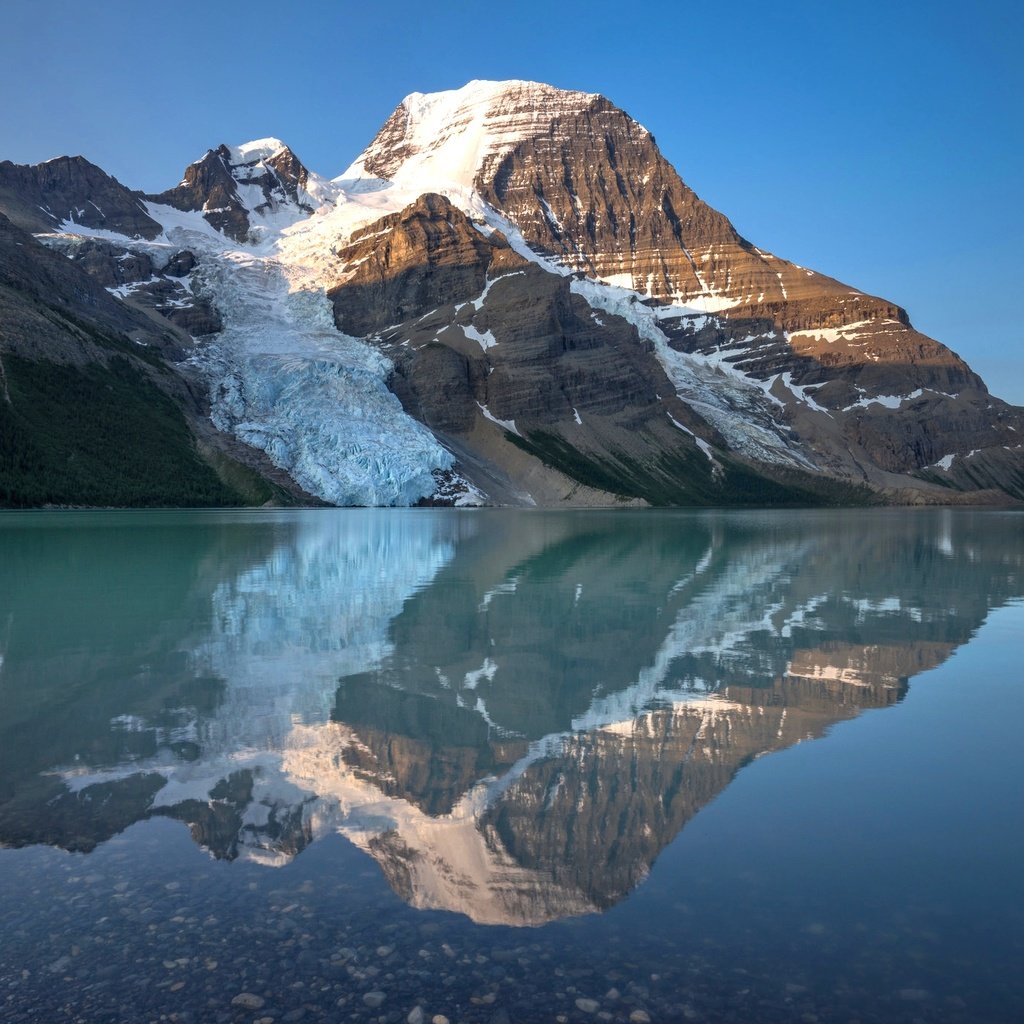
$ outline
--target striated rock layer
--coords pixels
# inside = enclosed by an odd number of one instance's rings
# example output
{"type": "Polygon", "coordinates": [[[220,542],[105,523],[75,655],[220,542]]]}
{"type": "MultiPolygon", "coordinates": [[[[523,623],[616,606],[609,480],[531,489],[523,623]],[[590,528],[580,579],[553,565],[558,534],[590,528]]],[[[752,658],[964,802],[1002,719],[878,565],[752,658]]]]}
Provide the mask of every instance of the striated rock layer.
{"type": "Polygon", "coordinates": [[[721,493],[743,475],[699,450],[695,430],[717,437],[713,429],[673,395],[673,386],[652,353],[652,348],[625,320],[598,317],[585,299],[573,293],[568,278],[547,272],[517,253],[499,230],[484,233],[444,197],[427,194],[405,209],[353,234],[350,246],[338,252],[343,280],[330,293],[339,330],[374,336],[395,363],[391,386],[410,412],[469,458],[500,463],[519,490],[530,489],[521,462],[536,455],[564,474],[563,494],[573,490],[572,477],[595,492],[628,493],[662,503],[693,501],[721,493]]]}

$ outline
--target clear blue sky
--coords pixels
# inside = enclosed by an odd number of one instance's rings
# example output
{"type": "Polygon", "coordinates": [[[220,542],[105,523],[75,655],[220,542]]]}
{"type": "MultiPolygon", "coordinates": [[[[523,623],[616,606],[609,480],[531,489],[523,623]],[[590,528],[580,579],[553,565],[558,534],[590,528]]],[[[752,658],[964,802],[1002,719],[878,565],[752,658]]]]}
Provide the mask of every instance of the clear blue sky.
{"type": "Polygon", "coordinates": [[[207,4],[154,4],[125,0],[3,0],[0,10],[0,158],[31,163],[63,153],[82,153],[132,187],[158,191],[177,182],[183,167],[213,145],[271,135],[285,139],[310,168],[331,177],[344,169],[406,93],[458,87],[473,78],[522,78],[603,93],[648,127],[687,182],[759,246],[902,304],[918,327],[963,354],[999,396],[1024,405],[1024,331],[1022,327],[1024,207],[1024,15],[1017,3],[985,0],[969,3],[824,0],[768,3],[603,2],[365,2],[214,0],[207,4]]]}

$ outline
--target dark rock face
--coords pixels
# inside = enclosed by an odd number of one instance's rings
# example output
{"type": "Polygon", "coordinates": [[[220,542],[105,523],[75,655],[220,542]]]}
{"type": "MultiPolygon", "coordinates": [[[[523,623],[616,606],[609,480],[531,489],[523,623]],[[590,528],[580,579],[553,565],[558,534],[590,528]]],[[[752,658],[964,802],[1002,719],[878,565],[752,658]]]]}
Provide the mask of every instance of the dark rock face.
{"type": "MultiPolygon", "coordinates": [[[[78,359],[74,352],[87,353],[93,351],[88,336],[91,327],[151,346],[175,345],[173,336],[161,334],[152,321],[118,301],[99,282],[71,261],[44,246],[0,214],[0,336],[3,348],[32,357],[43,354],[65,361],[78,359]],[[69,322],[77,324],[81,345],[69,347],[64,343],[69,322]],[[58,310],[63,322],[56,321],[46,310],[58,310]]],[[[98,258],[99,249],[86,250],[98,258]]],[[[143,269],[144,260],[136,265],[143,269]]]]}
{"type": "MultiPolygon", "coordinates": [[[[419,330],[437,337],[422,347],[423,371],[412,361],[412,378],[425,422],[435,426],[452,413],[435,389],[430,362],[444,380],[452,358],[441,356],[437,346],[459,355],[468,396],[501,421],[515,421],[521,429],[571,423],[582,433],[574,415],[613,418],[635,425],[656,417],[664,419],[655,391],[661,384],[670,389],[649,349],[626,322],[596,326],[584,301],[571,294],[567,281],[531,265],[491,278],[486,300],[477,311],[470,302],[454,313],[452,326],[442,329],[429,316],[419,330]]],[[[399,373],[410,364],[402,360],[399,373]]]]}
{"type": "Polygon", "coordinates": [[[525,266],[527,261],[513,252],[502,237],[487,239],[461,211],[440,195],[425,194],[404,211],[384,218],[353,234],[349,245],[338,253],[343,281],[329,292],[339,329],[353,335],[369,335],[439,308],[475,298],[482,292],[490,270],[496,273],[525,266]]]}
{"type": "Polygon", "coordinates": [[[207,298],[194,294],[186,279],[197,264],[196,256],[187,249],[176,253],[161,267],[151,255],[97,239],[73,238],[54,245],[95,281],[109,291],[115,291],[120,299],[133,308],[152,311],[195,338],[215,333],[222,329],[223,323],[219,312],[207,298]]]}
{"type": "Polygon", "coordinates": [[[153,260],[145,253],[135,252],[108,242],[91,239],[82,239],[69,246],[67,250],[69,257],[100,285],[108,289],[118,288],[126,284],[149,280],[154,274],[153,260]]]}
{"type": "Polygon", "coordinates": [[[219,312],[208,299],[195,295],[178,280],[164,276],[140,284],[131,292],[130,299],[132,303],[154,311],[174,325],[195,338],[218,333],[223,328],[223,321],[219,312]]]}
{"type": "MultiPolygon", "coordinates": [[[[924,480],[940,484],[967,493],[989,490],[1005,493],[1024,501],[1024,442],[1018,441],[1012,444],[983,447],[953,457],[943,456],[944,462],[940,464],[935,460],[917,474],[924,480]]],[[[1019,413],[1017,409],[1011,409],[1011,413],[1019,413]]]]}
{"type": "Polygon", "coordinates": [[[954,378],[978,380],[951,351],[911,329],[905,310],[771,255],[743,239],[727,219],[698,198],[661,154],[652,135],[603,97],[596,97],[583,109],[559,112],[545,132],[522,142],[501,158],[492,158],[481,166],[474,182],[486,199],[509,216],[531,244],[573,266],[604,278],[617,279],[655,298],[687,302],[707,296],[734,303],[722,312],[724,318],[764,319],[791,333],[866,321],[887,327],[882,353],[867,345],[823,346],[806,337],[792,342],[794,354],[826,355],[825,365],[858,363],[877,356],[892,364],[944,366],[954,378]]]}
{"type": "Polygon", "coordinates": [[[151,197],[157,202],[185,211],[202,211],[205,219],[214,227],[235,240],[242,241],[247,237],[249,226],[248,212],[237,195],[237,183],[231,172],[230,151],[222,144],[217,149],[208,151],[205,156],[187,167],[181,183],[174,188],[151,197]]]}
{"type": "Polygon", "coordinates": [[[272,201],[273,194],[276,190],[306,212],[312,212],[312,207],[304,201],[300,192],[306,188],[309,178],[308,170],[288,147],[284,147],[263,162],[268,171],[264,177],[248,177],[248,181],[260,184],[268,195],[268,202],[272,201]]]}
{"type": "MultiPolygon", "coordinates": [[[[607,101],[598,98],[588,109],[552,121],[550,134],[521,144],[498,163],[481,167],[476,183],[497,207],[505,211],[534,246],[602,277],[625,275],[631,286],[659,298],[685,302],[707,295],[730,302],[703,331],[703,343],[688,350],[707,353],[721,347],[736,347],[735,365],[761,381],[786,372],[797,387],[815,387],[814,400],[838,422],[845,442],[865,456],[855,461],[893,473],[913,472],[950,453],[1003,444],[1009,435],[993,418],[985,385],[955,353],[914,329],[902,308],[765,253],[741,238],[729,222],[698,199],[663,158],[649,134],[607,101]],[[900,408],[898,416],[881,403],[849,410],[850,405],[879,396],[902,396],[924,391],[923,400],[900,408]]],[[[800,436],[826,450],[833,447],[832,424],[814,424],[803,409],[789,412],[788,420],[801,419],[800,436]]],[[[783,387],[777,396],[794,404],[783,387]]]]}
{"type": "Polygon", "coordinates": [[[80,156],[65,156],[36,165],[18,165],[8,161],[0,161],[0,211],[19,227],[31,232],[49,232],[57,230],[67,220],[89,228],[100,228],[133,237],[152,239],[161,233],[161,226],[149,216],[144,205],[142,193],[129,190],[114,178],[80,156]]]}
{"type": "Polygon", "coordinates": [[[894,309],[891,318],[851,331],[847,345],[830,341],[839,329],[826,327],[787,334],[773,321],[764,318],[684,317],[659,321],[675,350],[709,357],[725,350],[728,364],[751,377],[771,384],[771,393],[781,404],[777,416],[794,430],[814,453],[822,470],[850,476],[873,473],[876,468],[891,474],[916,473],[950,454],[1018,444],[1017,434],[1024,430],[1024,412],[990,395],[982,381],[964,362],[936,342],[902,324],[903,310],[894,309]]]}
{"type": "MultiPolygon", "coordinates": [[[[745,245],[726,218],[706,205],[687,187],[661,155],[651,134],[602,97],[593,97],[583,109],[559,111],[545,132],[523,142],[502,157],[492,157],[479,169],[475,183],[487,200],[511,217],[531,244],[601,278],[629,274],[631,285],[659,297],[696,295],[702,293],[702,276],[712,288],[719,282],[706,274],[689,251],[716,246],[730,251],[745,245]]],[[[765,287],[779,286],[775,275],[763,274],[765,287]]]]}
{"type": "Polygon", "coordinates": [[[181,278],[190,274],[197,264],[197,260],[194,254],[189,250],[181,250],[173,255],[163,269],[163,273],[168,276],[181,278]]]}

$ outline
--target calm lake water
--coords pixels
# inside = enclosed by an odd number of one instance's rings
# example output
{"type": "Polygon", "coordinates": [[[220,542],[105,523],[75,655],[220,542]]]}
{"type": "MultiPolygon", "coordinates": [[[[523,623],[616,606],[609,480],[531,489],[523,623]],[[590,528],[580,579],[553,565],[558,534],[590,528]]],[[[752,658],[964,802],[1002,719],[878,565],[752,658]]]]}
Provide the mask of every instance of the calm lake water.
{"type": "Polygon", "coordinates": [[[1019,1021],[1024,1003],[1024,742],[1024,514],[998,511],[661,512],[369,511],[3,514],[0,518],[0,1021],[431,1021],[506,1023],[541,1021],[1019,1021]]]}

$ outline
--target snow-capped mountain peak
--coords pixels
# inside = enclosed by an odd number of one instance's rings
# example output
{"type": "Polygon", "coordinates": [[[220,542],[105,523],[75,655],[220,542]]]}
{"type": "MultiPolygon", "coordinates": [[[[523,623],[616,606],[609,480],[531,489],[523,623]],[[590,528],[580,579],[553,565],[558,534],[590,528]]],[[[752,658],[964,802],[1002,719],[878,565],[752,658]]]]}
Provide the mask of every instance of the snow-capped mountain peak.
{"type": "Polygon", "coordinates": [[[179,185],[151,199],[158,203],[178,210],[199,212],[212,227],[238,242],[261,240],[269,227],[277,231],[334,202],[337,188],[310,172],[286,144],[275,138],[263,138],[234,146],[220,145],[187,167],[179,185]]]}

